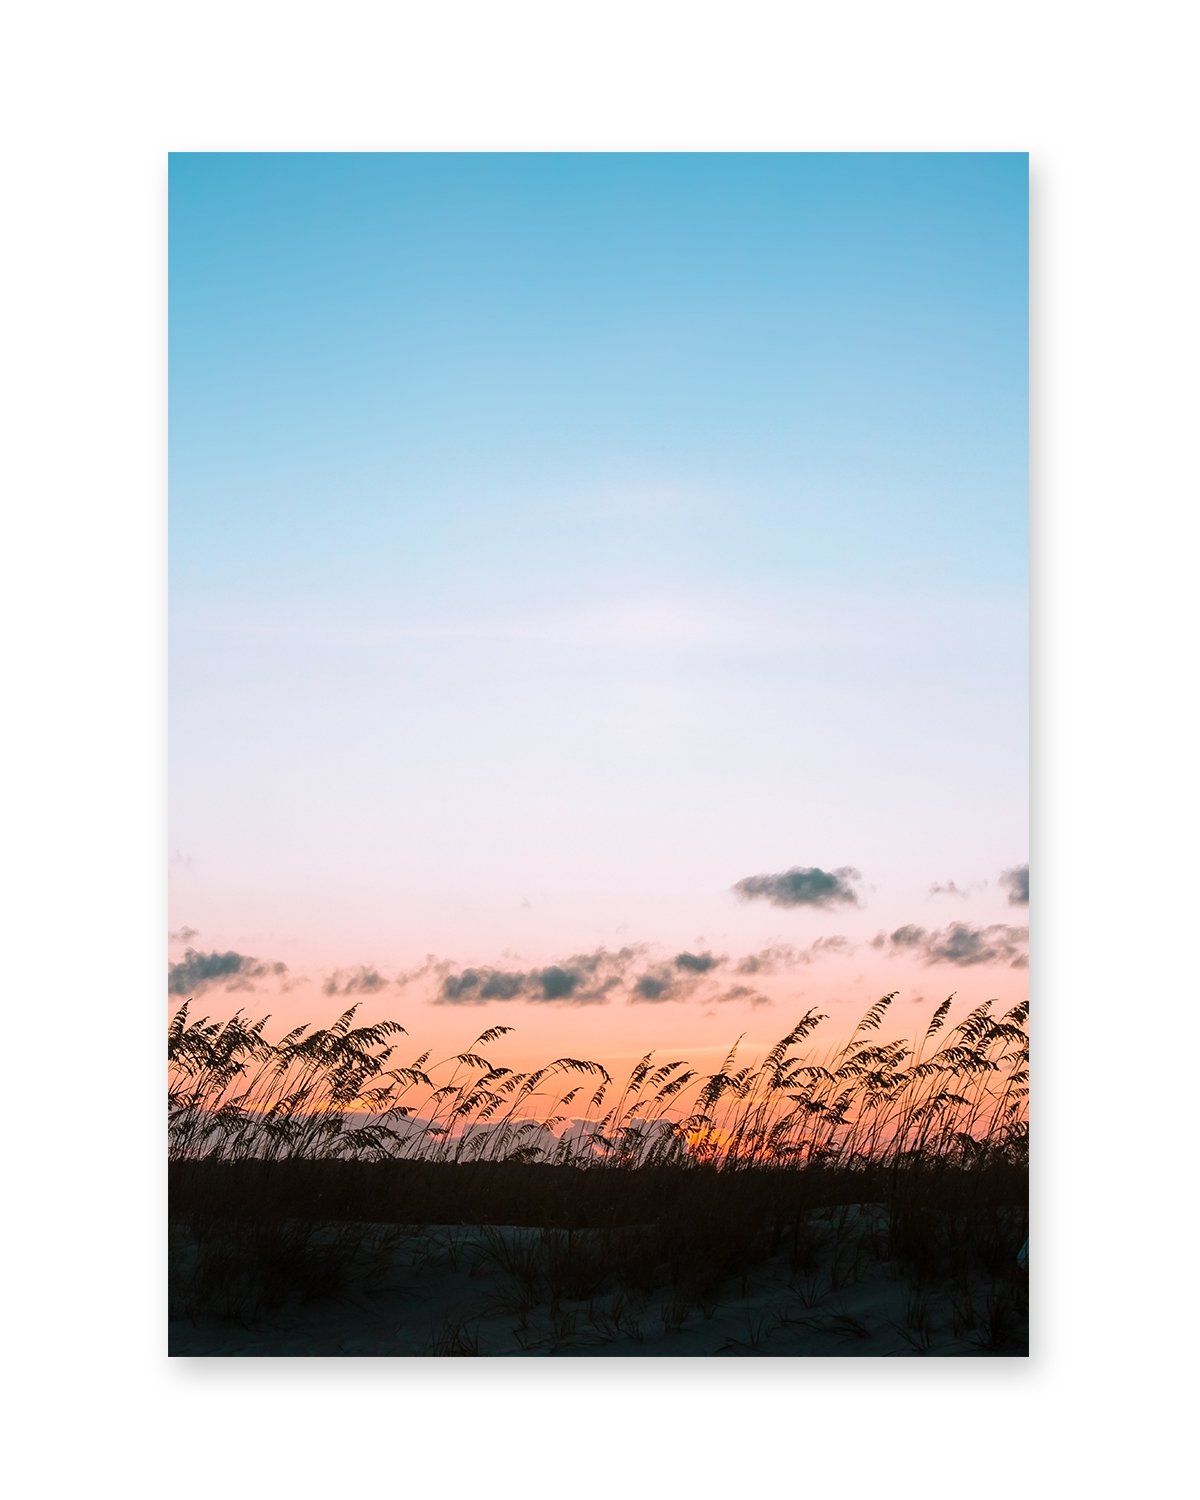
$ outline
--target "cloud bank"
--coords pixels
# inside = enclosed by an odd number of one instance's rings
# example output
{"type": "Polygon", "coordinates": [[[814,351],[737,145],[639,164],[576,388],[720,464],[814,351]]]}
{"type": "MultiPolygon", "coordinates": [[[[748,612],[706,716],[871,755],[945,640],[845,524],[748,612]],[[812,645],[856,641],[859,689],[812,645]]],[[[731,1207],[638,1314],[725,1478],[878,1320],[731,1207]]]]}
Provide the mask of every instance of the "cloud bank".
{"type": "Polygon", "coordinates": [[[902,926],[887,934],[881,932],[872,941],[871,946],[893,954],[918,956],[925,964],[948,964],[963,967],[986,963],[1006,963],[1012,967],[1026,967],[1028,928],[997,924],[986,927],[975,927],[965,923],[954,923],[936,932],[913,924],[902,926]]]}
{"type": "Polygon", "coordinates": [[[829,956],[854,952],[854,946],[841,934],[816,939],[807,947],[779,944],[737,960],[709,951],[682,951],[669,958],[656,958],[646,944],[611,950],[601,948],[540,968],[508,968],[474,965],[461,968],[449,962],[431,959],[420,969],[401,979],[403,985],[430,973],[439,981],[433,1004],[477,1006],[496,1001],[584,1006],[622,1002],[632,1005],[657,1005],[697,997],[706,1004],[740,1001],[753,1006],[771,1005],[772,1000],[743,983],[728,984],[731,977],[775,974],[829,956]]]}
{"type": "Polygon", "coordinates": [[[642,949],[624,948],[615,952],[601,948],[589,954],[576,955],[562,962],[528,970],[508,970],[489,967],[469,967],[454,973],[450,964],[435,966],[442,978],[434,1003],[442,1005],[482,1005],[494,1001],[522,1000],[533,1003],[588,1005],[607,1003],[612,991],[621,987],[631,966],[639,959],[642,949]]]}
{"type": "Polygon", "coordinates": [[[189,948],[178,962],[170,963],[168,971],[168,994],[175,996],[191,996],[217,985],[228,990],[249,990],[254,988],[253,980],[273,975],[282,976],[288,974],[287,966],[282,963],[264,963],[255,958],[232,951],[204,953],[189,948]]]}

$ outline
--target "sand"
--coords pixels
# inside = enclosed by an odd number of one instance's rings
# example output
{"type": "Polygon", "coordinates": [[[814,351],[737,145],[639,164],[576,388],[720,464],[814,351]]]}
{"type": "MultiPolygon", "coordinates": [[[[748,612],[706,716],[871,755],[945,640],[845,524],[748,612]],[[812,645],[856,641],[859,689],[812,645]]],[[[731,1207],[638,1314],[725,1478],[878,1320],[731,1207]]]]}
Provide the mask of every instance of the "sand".
{"type": "MultiPolygon", "coordinates": [[[[541,1241],[542,1229],[468,1226],[367,1226],[359,1258],[336,1294],[243,1319],[169,1317],[168,1348],[173,1356],[242,1357],[417,1357],[438,1356],[523,1357],[968,1357],[1026,1354],[1027,1325],[1021,1313],[997,1348],[988,1345],[995,1320],[987,1315],[1003,1288],[984,1279],[968,1289],[918,1287],[877,1252],[887,1213],[877,1205],[857,1205],[820,1214],[821,1244],[813,1265],[798,1273],[783,1255],[725,1282],[699,1304],[677,1297],[667,1285],[647,1294],[608,1290],[594,1297],[533,1302],[510,1267],[541,1241]]],[[[176,1271],[187,1262],[189,1247],[176,1243],[176,1271]]]]}

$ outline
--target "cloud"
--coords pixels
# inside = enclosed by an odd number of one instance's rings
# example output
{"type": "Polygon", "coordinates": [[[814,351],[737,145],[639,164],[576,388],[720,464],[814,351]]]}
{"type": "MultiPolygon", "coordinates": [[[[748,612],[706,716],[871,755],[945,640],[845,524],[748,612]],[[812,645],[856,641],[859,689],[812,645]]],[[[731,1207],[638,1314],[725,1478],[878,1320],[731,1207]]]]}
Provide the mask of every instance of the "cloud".
{"type": "Polygon", "coordinates": [[[732,988],[716,997],[718,1003],[742,1002],[752,1007],[772,1006],[773,1002],[767,997],[748,986],[740,985],[732,988]]]}
{"type": "MultiPolygon", "coordinates": [[[[722,955],[684,951],[667,960],[649,961],[644,944],[615,950],[600,949],[539,968],[503,968],[486,965],[461,968],[431,960],[416,974],[433,972],[438,978],[438,988],[432,1004],[481,1006],[494,1001],[520,1001],[531,1004],[596,1005],[623,998],[629,1004],[651,1004],[682,1000],[710,986],[716,973],[728,960],[722,955]]],[[[409,982],[415,974],[400,981],[409,982]]]]}
{"type": "Polygon", "coordinates": [[[468,970],[460,978],[459,993],[465,993],[473,986],[478,986],[481,1000],[509,1000],[520,997],[531,977],[524,974],[497,970],[485,971],[481,974],[476,971],[468,970]]]}
{"type": "Polygon", "coordinates": [[[774,974],[781,968],[789,967],[804,961],[801,951],[790,945],[781,944],[769,947],[744,957],[736,964],[736,971],[741,974],[774,974]]]}
{"type": "Polygon", "coordinates": [[[517,998],[523,994],[528,978],[525,974],[500,971],[484,968],[467,968],[458,973],[448,973],[444,976],[436,1002],[440,1004],[475,1005],[485,1004],[492,1000],[509,1000],[517,998]]]}
{"type": "Polygon", "coordinates": [[[740,976],[771,975],[830,956],[853,953],[856,947],[846,937],[836,934],[818,938],[805,948],[779,943],[734,962],[726,955],[708,951],[681,950],[668,957],[641,943],[616,950],[599,949],[538,968],[492,965],[459,966],[430,956],[422,967],[400,977],[396,982],[403,986],[429,975],[437,982],[432,1004],[478,1007],[493,1002],[520,1002],[530,1004],[597,1005],[621,1000],[632,1005],[660,1004],[697,998],[705,1002],[739,1000],[758,1005],[772,1003],[743,985],[720,995],[719,982],[731,970],[740,976]]]}
{"type": "Polygon", "coordinates": [[[703,974],[717,967],[724,962],[723,958],[715,956],[710,952],[695,954],[685,951],[676,955],[674,962],[676,968],[697,974],[703,974]]]}
{"type": "Polygon", "coordinates": [[[287,965],[280,963],[268,964],[233,951],[222,953],[201,953],[189,947],[180,961],[168,965],[168,994],[180,996],[195,995],[216,984],[228,990],[254,989],[253,980],[271,975],[287,975],[287,965]]]}
{"type": "Polygon", "coordinates": [[[630,996],[630,1003],[657,1003],[675,998],[673,993],[674,987],[672,977],[667,973],[645,973],[638,979],[630,996]]]}
{"type": "Polygon", "coordinates": [[[809,961],[826,953],[841,954],[848,954],[854,952],[854,945],[845,937],[841,935],[830,935],[832,936],[815,939],[810,945],[806,955],[805,961],[809,961]]]}
{"type": "Polygon", "coordinates": [[[495,1001],[523,1000],[530,1003],[585,1005],[608,1003],[612,991],[620,987],[630,966],[639,957],[640,949],[626,948],[613,952],[603,948],[541,968],[527,970],[508,970],[482,966],[453,971],[451,965],[426,965],[441,974],[441,983],[433,1003],[449,1005],[482,1005],[495,1001]]]}
{"type": "Polygon", "coordinates": [[[929,886],[929,895],[950,895],[965,899],[968,893],[952,880],[943,884],[934,883],[929,886]]]}
{"type": "Polygon", "coordinates": [[[550,1001],[571,999],[585,976],[578,970],[557,965],[553,966],[537,971],[535,975],[536,982],[541,988],[541,999],[550,1001]]]}
{"type": "MultiPolygon", "coordinates": [[[[682,1001],[698,994],[705,1002],[726,997],[713,994],[713,986],[719,970],[727,964],[728,958],[710,953],[694,954],[685,951],[679,954],[669,963],[661,963],[646,969],[634,983],[628,997],[629,1004],[663,1003],[669,1001],[682,1001]]],[[[744,988],[739,994],[746,995],[752,993],[744,988]]]]}
{"type": "Polygon", "coordinates": [[[953,923],[937,932],[911,924],[899,927],[889,934],[880,933],[871,941],[871,946],[898,954],[913,954],[929,965],[942,963],[965,967],[988,963],[1008,963],[1013,967],[1024,967],[1027,962],[1026,947],[1029,929],[998,924],[986,927],[976,927],[963,923],[953,923]]]}
{"type": "Polygon", "coordinates": [[[169,932],[168,937],[170,942],[188,944],[199,932],[195,929],[185,925],[176,931],[169,932]]]}
{"type": "Polygon", "coordinates": [[[450,970],[452,966],[446,961],[439,960],[436,954],[427,954],[424,963],[417,968],[399,974],[396,978],[395,982],[397,986],[402,988],[424,978],[431,973],[441,977],[445,976],[450,970]]]}
{"type": "Polygon", "coordinates": [[[859,899],[850,882],[862,880],[860,872],[847,866],[833,871],[825,871],[815,867],[794,867],[784,872],[749,876],[737,882],[732,890],[743,900],[763,899],[779,907],[811,906],[825,908],[841,905],[859,906],[859,899]]]}
{"type": "Polygon", "coordinates": [[[1010,905],[1027,905],[1029,901],[1029,869],[1027,864],[1001,871],[1000,882],[1008,888],[1008,900],[1010,905]]]}
{"type": "Polygon", "coordinates": [[[743,975],[761,974],[771,974],[801,965],[811,964],[815,959],[830,954],[851,954],[855,946],[843,935],[832,935],[814,940],[807,948],[800,949],[792,945],[782,944],[774,945],[744,957],[736,964],[736,972],[743,975]]]}
{"type": "Polygon", "coordinates": [[[1020,955],[1020,946],[1027,936],[1026,930],[1000,926],[974,928],[958,922],[933,937],[928,950],[927,962],[940,962],[963,966],[1011,959],[1020,955]]]}
{"type": "Polygon", "coordinates": [[[385,988],[388,982],[372,967],[360,965],[357,969],[349,971],[337,970],[331,975],[327,977],[322,987],[324,994],[329,996],[373,993],[385,988]]]}
{"type": "MultiPolygon", "coordinates": [[[[891,945],[895,948],[906,948],[919,947],[926,942],[929,936],[926,929],[910,924],[896,929],[890,936],[891,945]]],[[[884,946],[880,940],[882,934],[873,941],[873,946],[884,946]]]]}

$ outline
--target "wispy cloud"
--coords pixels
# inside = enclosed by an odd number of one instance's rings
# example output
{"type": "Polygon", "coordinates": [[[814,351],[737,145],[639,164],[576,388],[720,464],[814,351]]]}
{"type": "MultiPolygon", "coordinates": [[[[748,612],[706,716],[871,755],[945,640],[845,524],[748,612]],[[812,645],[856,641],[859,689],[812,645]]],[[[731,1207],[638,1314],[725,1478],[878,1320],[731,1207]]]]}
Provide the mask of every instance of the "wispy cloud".
{"type": "Polygon", "coordinates": [[[772,975],[800,965],[809,965],[817,959],[829,955],[849,955],[855,951],[855,946],[843,935],[832,935],[816,939],[805,948],[784,944],[773,945],[741,958],[734,967],[737,973],[745,975],[757,974],[772,975]]]}
{"type": "Polygon", "coordinates": [[[371,966],[360,966],[351,970],[336,970],[326,978],[322,986],[323,994],[330,996],[374,993],[386,987],[388,982],[371,966]]]}
{"type": "Polygon", "coordinates": [[[219,986],[228,990],[254,989],[253,980],[270,976],[283,976],[289,973],[284,963],[264,963],[255,958],[232,951],[204,953],[188,948],[180,961],[168,965],[168,993],[177,996],[196,995],[213,986],[219,986]]]}
{"type": "Polygon", "coordinates": [[[209,632],[301,644],[312,641],[370,649],[412,641],[514,644],[615,652],[638,655],[691,653],[719,648],[740,648],[760,642],[766,633],[760,614],[737,600],[716,601],[709,595],[656,591],[619,595],[566,607],[551,606],[522,613],[498,615],[455,611],[451,614],[389,619],[386,623],[318,619],[308,610],[303,617],[283,618],[276,612],[268,619],[203,618],[179,623],[209,632]]]}
{"type": "Polygon", "coordinates": [[[967,899],[968,892],[960,887],[952,880],[945,883],[934,883],[929,886],[929,895],[947,895],[967,899]]]}
{"type": "Polygon", "coordinates": [[[741,974],[762,974],[771,975],[802,961],[801,951],[791,945],[777,944],[763,949],[756,953],[747,955],[738,961],[735,971],[741,974]]]}
{"type": "Polygon", "coordinates": [[[828,954],[842,955],[854,953],[855,945],[842,935],[830,935],[832,936],[815,939],[804,952],[803,962],[811,962],[816,958],[828,954]]]}
{"type": "Polygon", "coordinates": [[[918,957],[926,964],[946,964],[965,967],[989,963],[1007,963],[1013,967],[1025,967],[1028,929],[999,924],[979,928],[965,923],[954,923],[940,930],[931,930],[912,924],[901,926],[889,934],[881,932],[872,941],[871,946],[895,954],[908,954],[918,957]]]}
{"type": "Polygon", "coordinates": [[[815,867],[794,867],[781,873],[752,875],[738,881],[732,889],[743,900],[764,900],[776,906],[829,908],[841,905],[857,906],[861,903],[852,883],[862,881],[860,871],[845,865],[831,872],[815,867]]]}
{"type": "Polygon", "coordinates": [[[185,925],[176,931],[172,931],[168,933],[168,938],[171,943],[178,943],[187,944],[198,935],[198,931],[191,927],[185,925]]]}
{"type": "Polygon", "coordinates": [[[755,1008],[770,1006],[774,1003],[766,996],[748,986],[738,985],[715,997],[718,1004],[741,1002],[755,1008]]]}

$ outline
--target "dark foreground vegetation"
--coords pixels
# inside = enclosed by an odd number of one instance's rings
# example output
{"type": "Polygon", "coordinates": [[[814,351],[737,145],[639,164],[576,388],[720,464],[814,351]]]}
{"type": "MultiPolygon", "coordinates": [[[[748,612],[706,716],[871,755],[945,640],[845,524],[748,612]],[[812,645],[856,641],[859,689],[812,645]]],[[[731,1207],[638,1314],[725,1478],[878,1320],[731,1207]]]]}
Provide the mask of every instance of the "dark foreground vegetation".
{"type": "Polygon", "coordinates": [[[475,1049],[502,1034],[496,1027],[438,1069],[393,1061],[395,1026],[355,1028],[351,1011],[332,1027],[265,1042],[264,1023],[190,1021],[186,1006],[171,1022],[169,1146],[171,1352],[262,1354],[1026,1354],[1028,1290],[1017,1254],[1027,1234],[1026,1009],[996,1019],[985,1005],[941,1037],[950,1002],[938,1007],[918,1044],[875,1041],[891,997],[872,1008],[847,1043],[817,1057],[804,1045],[822,1018],[809,1014],[759,1064],[736,1068],[736,1050],[713,1075],[645,1058],[619,1088],[598,1065],[564,1058],[530,1075],[495,1068],[475,1049]]]}

